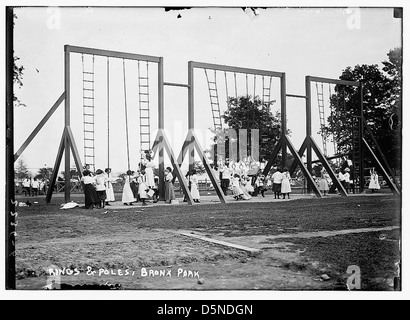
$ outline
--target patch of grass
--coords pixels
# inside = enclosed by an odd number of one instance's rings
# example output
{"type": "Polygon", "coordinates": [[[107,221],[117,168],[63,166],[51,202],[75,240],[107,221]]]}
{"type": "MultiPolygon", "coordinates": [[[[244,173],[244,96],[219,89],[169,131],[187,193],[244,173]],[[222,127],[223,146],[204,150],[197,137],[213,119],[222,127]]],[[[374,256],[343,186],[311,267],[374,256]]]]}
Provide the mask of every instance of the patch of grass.
{"type": "MultiPolygon", "coordinates": [[[[323,238],[321,237],[305,239],[297,238],[291,238],[286,240],[294,244],[294,249],[300,249],[307,250],[300,254],[301,256],[311,261],[317,261],[316,270],[318,274],[325,273],[334,278],[341,278],[346,280],[350,276],[346,274],[347,268],[351,265],[355,265],[359,267],[361,272],[361,286],[362,290],[372,291],[381,290],[385,291],[392,290],[391,285],[394,277],[397,276],[397,269],[395,263],[400,261],[401,257],[398,239],[400,239],[400,235],[399,231],[388,231],[386,232],[372,232],[357,234],[341,235],[323,238]]],[[[289,267],[298,267],[284,265],[285,268],[289,267]]]]}

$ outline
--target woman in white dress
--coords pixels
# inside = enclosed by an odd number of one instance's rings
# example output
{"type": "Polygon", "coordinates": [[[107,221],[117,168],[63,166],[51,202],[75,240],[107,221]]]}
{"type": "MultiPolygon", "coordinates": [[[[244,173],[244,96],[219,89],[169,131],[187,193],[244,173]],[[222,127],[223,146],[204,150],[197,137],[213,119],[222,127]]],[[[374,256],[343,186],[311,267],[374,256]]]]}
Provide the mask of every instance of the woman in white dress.
{"type": "Polygon", "coordinates": [[[129,170],[126,173],[125,177],[124,175],[124,183],[122,195],[122,201],[124,205],[132,205],[132,203],[136,201],[136,198],[135,198],[132,190],[130,185],[130,181],[132,176],[132,172],[133,171],[129,170]]]}
{"type": "Polygon", "coordinates": [[[152,159],[150,154],[146,154],[145,159],[143,159],[142,163],[145,167],[146,179],[146,183],[148,186],[148,187],[153,189],[155,187],[154,172],[155,164],[153,160],[152,159]]]}
{"type": "Polygon", "coordinates": [[[283,171],[282,175],[281,188],[281,192],[283,196],[282,200],[283,198],[284,200],[287,194],[288,198],[289,200],[290,198],[291,189],[290,182],[290,178],[291,180],[290,174],[287,168],[284,168],[283,171]]]}
{"type": "Polygon", "coordinates": [[[373,193],[378,190],[380,189],[379,179],[378,176],[377,171],[373,168],[370,173],[370,179],[369,188],[371,191],[373,193]]]}
{"type": "Polygon", "coordinates": [[[111,168],[106,168],[105,171],[106,190],[106,198],[105,205],[110,205],[109,202],[115,202],[115,198],[113,186],[112,184],[113,180],[110,176],[111,170],[111,168]]]}
{"type": "Polygon", "coordinates": [[[194,202],[199,203],[200,201],[200,195],[198,185],[198,177],[195,169],[192,169],[191,171],[191,175],[188,176],[189,181],[191,186],[191,194],[194,201],[194,202]]]}

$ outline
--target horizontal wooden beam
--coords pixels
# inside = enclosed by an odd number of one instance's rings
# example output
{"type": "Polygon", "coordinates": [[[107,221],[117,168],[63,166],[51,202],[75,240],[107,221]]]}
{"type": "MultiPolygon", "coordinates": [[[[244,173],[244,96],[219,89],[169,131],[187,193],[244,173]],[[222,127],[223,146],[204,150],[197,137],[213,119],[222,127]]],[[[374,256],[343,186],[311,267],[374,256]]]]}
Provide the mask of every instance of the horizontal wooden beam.
{"type": "Polygon", "coordinates": [[[170,86],[183,87],[190,88],[190,86],[186,84],[173,83],[169,82],[164,82],[163,84],[166,86],[170,86]]]}
{"type": "Polygon", "coordinates": [[[123,59],[146,61],[156,63],[160,63],[160,57],[145,55],[135,54],[123,52],[114,51],[83,47],[68,45],[64,45],[65,52],[86,54],[98,56],[102,56],[123,59]]]}
{"type": "Polygon", "coordinates": [[[286,97],[300,98],[307,99],[309,98],[306,96],[291,94],[286,94],[286,97]]]}
{"type": "Polygon", "coordinates": [[[251,74],[269,76],[282,78],[285,74],[286,73],[280,72],[270,71],[264,70],[254,69],[239,67],[223,65],[206,63],[191,61],[190,60],[190,65],[194,68],[212,69],[215,70],[230,72],[238,73],[251,74]]]}
{"type": "Polygon", "coordinates": [[[360,87],[361,83],[360,82],[343,80],[337,79],[326,78],[311,76],[307,76],[306,78],[313,82],[319,82],[326,83],[343,85],[360,87]]]}
{"type": "Polygon", "coordinates": [[[223,246],[243,251],[247,252],[250,256],[255,257],[261,254],[262,252],[261,250],[247,247],[241,245],[235,244],[220,240],[213,239],[208,237],[191,233],[183,232],[177,232],[178,234],[183,235],[187,237],[193,238],[223,246]]]}

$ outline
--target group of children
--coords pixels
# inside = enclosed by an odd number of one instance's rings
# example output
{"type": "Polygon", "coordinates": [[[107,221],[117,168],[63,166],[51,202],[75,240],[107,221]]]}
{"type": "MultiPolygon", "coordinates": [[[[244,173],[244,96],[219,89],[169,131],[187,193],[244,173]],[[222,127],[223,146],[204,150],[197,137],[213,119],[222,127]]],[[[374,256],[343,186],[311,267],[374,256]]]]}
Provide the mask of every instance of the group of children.
{"type": "Polygon", "coordinates": [[[147,205],[146,201],[151,197],[154,203],[158,202],[159,190],[159,178],[154,175],[154,168],[155,166],[151,158],[150,154],[146,154],[139,165],[139,170],[136,172],[129,170],[126,173],[124,177],[124,183],[122,195],[122,200],[121,200],[124,205],[131,205],[135,202],[141,201],[143,206],[147,205]]]}
{"type": "Polygon", "coordinates": [[[26,196],[38,196],[40,193],[45,192],[45,180],[43,180],[35,178],[25,178],[22,182],[22,193],[26,196]]]}
{"type": "Polygon", "coordinates": [[[87,168],[83,171],[83,175],[81,181],[85,198],[85,208],[89,209],[98,208],[103,208],[107,205],[111,205],[108,202],[115,201],[114,192],[112,184],[112,180],[109,175],[111,172],[111,168],[106,168],[104,173],[101,169],[96,170],[95,175],[87,168]]]}
{"type": "MultiPolygon", "coordinates": [[[[152,199],[154,203],[158,202],[159,194],[159,177],[154,175],[154,165],[148,154],[139,165],[139,169],[137,172],[129,170],[125,173],[121,199],[121,201],[124,205],[132,205],[136,202],[142,202],[143,207],[147,205],[147,200],[152,199]]],[[[85,205],[86,209],[101,208],[111,204],[109,202],[115,201],[115,197],[112,183],[115,181],[109,176],[111,172],[110,168],[105,168],[105,173],[100,169],[96,170],[94,175],[87,166],[83,172],[83,176],[81,180],[85,197],[85,205]]],[[[172,169],[168,166],[164,172],[165,180],[165,197],[166,203],[171,203],[175,198],[172,169]]],[[[199,202],[199,191],[197,193],[199,202]]]]}
{"type": "Polygon", "coordinates": [[[275,199],[286,198],[290,199],[291,187],[290,183],[291,179],[289,172],[287,168],[283,168],[283,170],[276,168],[272,176],[269,178],[262,174],[260,169],[256,174],[252,175],[239,174],[230,169],[227,165],[223,165],[218,169],[220,177],[222,191],[227,195],[227,190],[231,189],[235,200],[248,200],[259,195],[259,192],[264,198],[266,192],[271,185],[274,196],[275,199]]]}

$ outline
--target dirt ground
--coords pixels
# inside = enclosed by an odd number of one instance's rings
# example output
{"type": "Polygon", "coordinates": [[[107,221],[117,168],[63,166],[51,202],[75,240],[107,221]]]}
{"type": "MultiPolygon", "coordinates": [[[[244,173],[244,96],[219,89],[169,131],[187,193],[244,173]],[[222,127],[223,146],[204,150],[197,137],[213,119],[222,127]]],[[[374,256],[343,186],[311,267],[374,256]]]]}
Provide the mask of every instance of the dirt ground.
{"type": "MultiPolygon", "coordinates": [[[[103,209],[88,210],[81,208],[83,199],[80,195],[72,200],[79,202],[79,207],[65,210],[61,209],[62,198],[54,197],[50,204],[45,204],[43,198],[30,198],[31,206],[18,208],[16,272],[16,281],[18,290],[41,290],[54,279],[57,284],[80,285],[99,285],[116,284],[125,290],[187,290],[191,291],[228,290],[319,291],[348,290],[348,267],[355,264],[361,268],[361,290],[394,291],[394,279],[397,275],[397,263],[401,260],[400,244],[401,206],[400,199],[389,194],[342,196],[335,195],[321,198],[303,195],[295,196],[290,200],[274,200],[269,196],[245,202],[230,201],[226,204],[218,204],[215,198],[204,198],[200,205],[189,206],[181,201],[181,205],[150,204],[143,208],[139,204],[129,207],[116,203],[103,209]]],[[[24,203],[27,198],[19,198],[24,203]]]]}

